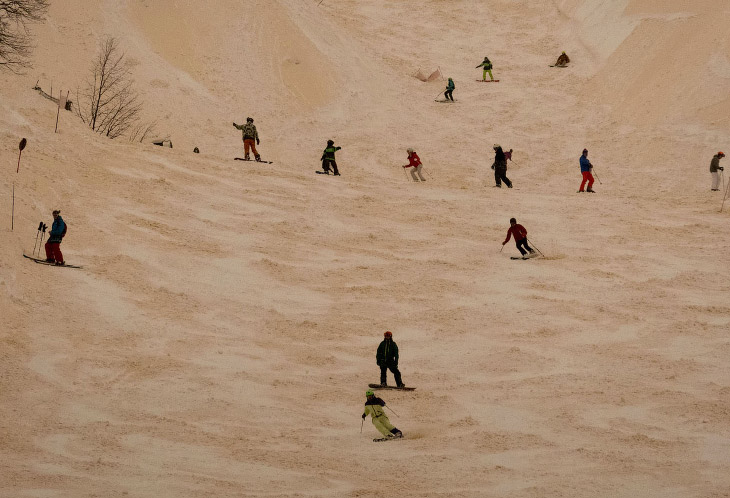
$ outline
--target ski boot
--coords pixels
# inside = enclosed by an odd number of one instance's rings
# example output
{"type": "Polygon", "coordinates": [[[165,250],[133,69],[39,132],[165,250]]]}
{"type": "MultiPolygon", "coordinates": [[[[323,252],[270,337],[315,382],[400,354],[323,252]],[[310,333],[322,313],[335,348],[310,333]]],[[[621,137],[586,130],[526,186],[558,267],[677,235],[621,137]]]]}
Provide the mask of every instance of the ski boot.
{"type": "Polygon", "coordinates": [[[249,161],[250,159],[250,158],[249,154],[245,154],[244,159],[245,161],[249,161]]]}
{"type": "Polygon", "coordinates": [[[257,154],[255,156],[255,161],[257,162],[261,162],[261,156],[257,154]]]}

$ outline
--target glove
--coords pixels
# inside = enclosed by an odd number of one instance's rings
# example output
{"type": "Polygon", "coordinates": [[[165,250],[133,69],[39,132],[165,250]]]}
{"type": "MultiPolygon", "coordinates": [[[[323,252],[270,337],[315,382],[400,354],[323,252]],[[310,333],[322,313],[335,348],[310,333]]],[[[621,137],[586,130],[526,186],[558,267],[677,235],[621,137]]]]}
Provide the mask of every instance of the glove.
{"type": "Polygon", "coordinates": [[[504,246],[506,243],[507,242],[503,242],[502,245],[504,246]]]}
{"type": "Polygon", "coordinates": [[[724,167],[720,167],[718,168],[722,171],[724,171],[724,167]]]}
{"type": "Polygon", "coordinates": [[[495,168],[494,164],[493,166],[492,164],[491,169],[494,170],[495,168]]]}
{"type": "Polygon", "coordinates": [[[364,412],[362,415],[362,419],[365,419],[366,418],[366,414],[364,412]]]}
{"type": "Polygon", "coordinates": [[[260,145],[260,141],[257,137],[256,141],[257,145],[260,145]]]}
{"type": "Polygon", "coordinates": [[[236,127],[237,126],[235,122],[233,122],[233,126],[236,127]]]}

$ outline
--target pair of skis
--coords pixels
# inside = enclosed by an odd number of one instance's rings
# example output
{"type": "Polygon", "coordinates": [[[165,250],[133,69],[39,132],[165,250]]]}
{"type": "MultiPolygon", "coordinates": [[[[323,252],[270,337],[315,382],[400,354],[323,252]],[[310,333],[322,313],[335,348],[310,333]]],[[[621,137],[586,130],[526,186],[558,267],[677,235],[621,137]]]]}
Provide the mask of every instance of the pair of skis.
{"type": "Polygon", "coordinates": [[[36,263],[45,265],[49,266],[53,266],[69,268],[73,268],[80,269],[84,267],[75,265],[68,264],[58,265],[54,262],[50,262],[44,259],[33,257],[23,253],[23,257],[30,259],[36,263]]]}

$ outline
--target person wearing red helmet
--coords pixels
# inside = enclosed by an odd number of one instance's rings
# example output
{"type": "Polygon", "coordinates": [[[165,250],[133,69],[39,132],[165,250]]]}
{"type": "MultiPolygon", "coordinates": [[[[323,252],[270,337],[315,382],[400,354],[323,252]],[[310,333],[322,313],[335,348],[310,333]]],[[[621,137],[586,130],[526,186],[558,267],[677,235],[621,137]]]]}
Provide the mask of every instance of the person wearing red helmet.
{"type": "Polygon", "coordinates": [[[724,153],[720,151],[715,155],[713,157],[711,161],[710,170],[712,177],[712,184],[711,191],[718,191],[720,183],[720,175],[718,171],[724,171],[723,167],[719,166],[719,162],[721,158],[725,157],[724,153]]]}
{"type": "Polygon", "coordinates": [[[387,330],[384,334],[384,339],[380,344],[377,350],[376,357],[376,361],[381,370],[380,381],[382,387],[387,386],[387,370],[390,369],[394,376],[398,388],[406,387],[402,381],[401,374],[398,367],[399,354],[397,344],[393,341],[391,332],[387,330]]]}

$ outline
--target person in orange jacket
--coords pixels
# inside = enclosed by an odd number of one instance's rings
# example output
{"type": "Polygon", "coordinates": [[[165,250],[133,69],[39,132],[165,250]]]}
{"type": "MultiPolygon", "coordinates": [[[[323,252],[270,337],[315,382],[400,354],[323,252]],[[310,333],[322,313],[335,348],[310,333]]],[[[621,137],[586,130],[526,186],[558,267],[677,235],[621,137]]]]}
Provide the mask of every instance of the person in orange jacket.
{"type": "Polygon", "coordinates": [[[517,249],[518,249],[524,258],[527,255],[529,250],[530,257],[535,254],[534,250],[528,245],[526,229],[522,225],[517,223],[515,218],[510,218],[510,224],[511,226],[508,231],[507,236],[503,243],[504,246],[514,234],[517,249]]]}
{"type": "Polygon", "coordinates": [[[421,161],[419,157],[415,152],[413,148],[407,148],[409,164],[402,167],[407,168],[411,167],[415,168],[410,172],[414,182],[420,181],[427,181],[422,174],[422,165],[421,161]]]}

